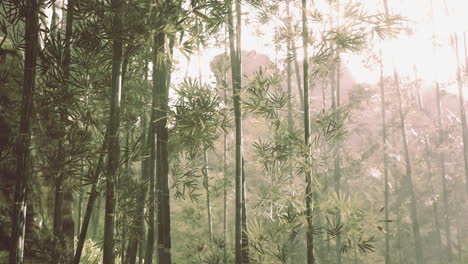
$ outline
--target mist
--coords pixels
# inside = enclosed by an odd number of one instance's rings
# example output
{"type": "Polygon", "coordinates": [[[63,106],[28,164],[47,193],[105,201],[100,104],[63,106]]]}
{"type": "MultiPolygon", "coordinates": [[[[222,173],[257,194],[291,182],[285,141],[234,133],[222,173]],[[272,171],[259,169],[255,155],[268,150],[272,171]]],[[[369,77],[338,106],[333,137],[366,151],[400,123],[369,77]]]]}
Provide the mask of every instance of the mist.
{"type": "Polygon", "coordinates": [[[184,0],[4,0],[0,2],[0,263],[19,264],[25,263],[184,264],[294,264],[298,263],[315,264],[468,264],[468,129],[465,98],[468,80],[468,2],[461,0],[348,0],[184,0]]]}

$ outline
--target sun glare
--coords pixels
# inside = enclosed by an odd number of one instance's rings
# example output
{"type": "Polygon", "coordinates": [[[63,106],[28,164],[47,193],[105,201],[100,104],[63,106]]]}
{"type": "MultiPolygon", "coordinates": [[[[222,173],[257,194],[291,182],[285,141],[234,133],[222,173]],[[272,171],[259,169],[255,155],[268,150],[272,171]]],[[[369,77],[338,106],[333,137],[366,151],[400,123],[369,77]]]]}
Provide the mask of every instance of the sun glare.
{"type": "MultiPolygon", "coordinates": [[[[418,78],[428,81],[448,82],[455,79],[457,67],[454,48],[451,40],[452,32],[459,32],[459,56],[465,56],[462,33],[468,29],[468,20],[465,13],[468,8],[468,1],[462,0],[432,0],[433,16],[431,16],[431,2],[426,0],[412,0],[389,3],[392,14],[400,14],[404,17],[411,18],[402,23],[404,27],[408,27],[396,38],[381,41],[384,65],[394,65],[402,77],[415,78],[415,69],[418,78]]],[[[259,24],[255,20],[256,13],[247,6],[243,7],[250,16],[243,22],[242,44],[243,50],[249,51],[253,50],[260,54],[265,54],[273,63],[277,58],[280,62],[285,60],[285,47],[276,52],[273,41],[276,23],[259,24]]],[[[174,80],[176,84],[186,76],[198,79],[199,75],[210,80],[215,80],[208,65],[214,57],[224,52],[224,48],[216,47],[208,47],[200,54],[192,54],[190,60],[177,51],[175,57],[178,62],[174,80]]],[[[379,79],[379,71],[374,68],[366,67],[362,61],[362,54],[343,54],[343,59],[355,81],[366,83],[377,83],[379,79]]],[[[365,0],[363,4],[371,11],[383,12],[383,5],[373,0],[365,0]]],[[[301,59],[303,54],[301,42],[296,42],[297,56],[301,59]]],[[[383,73],[388,76],[392,75],[394,67],[386,66],[383,73]]],[[[292,16],[300,16],[298,8],[291,8],[292,16]]],[[[317,1],[315,6],[321,9],[326,7],[324,3],[317,1]]]]}

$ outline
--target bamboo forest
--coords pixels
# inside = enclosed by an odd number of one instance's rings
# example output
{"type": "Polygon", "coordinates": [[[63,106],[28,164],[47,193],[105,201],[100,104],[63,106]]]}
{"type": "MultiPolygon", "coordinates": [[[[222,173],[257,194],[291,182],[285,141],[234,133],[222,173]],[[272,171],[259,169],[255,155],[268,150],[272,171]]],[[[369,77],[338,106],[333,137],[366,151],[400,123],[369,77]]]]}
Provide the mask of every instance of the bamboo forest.
{"type": "Polygon", "coordinates": [[[468,125],[464,93],[468,93],[468,0],[0,0],[0,264],[295,264],[468,264],[468,125]]]}

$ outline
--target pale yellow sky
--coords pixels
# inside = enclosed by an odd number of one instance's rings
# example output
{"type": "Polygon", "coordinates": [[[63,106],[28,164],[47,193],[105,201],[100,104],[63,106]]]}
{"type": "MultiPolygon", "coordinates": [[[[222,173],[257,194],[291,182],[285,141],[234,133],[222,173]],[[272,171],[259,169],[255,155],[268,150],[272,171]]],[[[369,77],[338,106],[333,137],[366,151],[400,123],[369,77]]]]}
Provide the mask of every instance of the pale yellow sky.
{"type": "MultiPolygon", "coordinates": [[[[414,76],[414,66],[416,66],[419,77],[429,81],[438,78],[441,82],[455,79],[456,62],[453,49],[450,45],[450,34],[458,31],[460,43],[460,54],[464,60],[463,39],[463,32],[468,31],[468,17],[465,12],[468,8],[468,0],[432,0],[435,12],[435,27],[439,40],[439,46],[436,57],[434,56],[432,40],[432,25],[430,17],[430,10],[431,0],[388,0],[391,13],[400,14],[408,18],[411,26],[414,30],[414,34],[410,36],[402,34],[396,39],[382,41],[382,45],[386,75],[392,75],[394,65],[403,77],[414,76]],[[450,15],[446,14],[446,5],[450,15]]],[[[242,50],[255,50],[259,53],[266,54],[273,62],[275,59],[275,50],[272,40],[274,33],[274,22],[262,26],[251,22],[256,13],[250,8],[244,6],[243,10],[250,19],[248,24],[243,23],[242,50]],[[258,36],[259,30],[263,35],[258,36]]],[[[175,73],[175,81],[182,79],[186,69],[189,77],[198,77],[200,68],[203,77],[213,79],[209,67],[209,62],[217,55],[223,52],[222,48],[207,47],[200,55],[193,55],[187,69],[187,60],[180,54],[174,54],[179,61],[178,69],[175,73]]],[[[378,82],[379,76],[378,68],[368,69],[362,63],[362,54],[343,54],[343,61],[351,71],[354,79],[361,82],[372,83],[378,82]]],[[[367,10],[374,11],[383,10],[383,0],[363,0],[360,1],[367,10]]],[[[322,4],[323,0],[315,0],[316,8],[323,8],[322,4]]],[[[291,8],[294,15],[299,18],[300,9],[291,8]]],[[[302,58],[302,48],[298,48],[298,57],[302,58]]],[[[278,55],[282,60],[285,56],[284,51],[278,55]]],[[[302,47],[299,41],[296,46],[302,47]]]]}
{"type": "MultiPolygon", "coordinates": [[[[468,17],[466,13],[468,9],[468,0],[388,0],[391,13],[400,14],[408,18],[411,26],[414,30],[414,34],[410,36],[402,34],[396,39],[383,41],[382,45],[386,75],[391,75],[393,70],[393,64],[403,77],[414,75],[414,66],[416,66],[419,77],[426,80],[432,80],[437,79],[443,82],[455,80],[456,62],[453,49],[450,45],[450,35],[454,32],[458,32],[460,58],[463,64],[465,56],[463,45],[463,32],[468,32],[468,17]],[[438,37],[439,47],[435,56],[432,43],[432,22],[430,18],[430,11],[431,1],[433,3],[435,27],[438,37]]],[[[252,50],[267,55],[271,61],[275,61],[275,48],[272,40],[274,36],[275,20],[263,26],[255,23],[256,11],[249,7],[244,5],[243,10],[244,14],[244,22],[242,26],[242,49],[246,51],[252,50]]],[[[223,48],[210,46],[203,49],[200,55],[196,54],[192,55],[189,64],[185,57],[179,52],[175,51],[176,67],[173,79],[175,84],[181,81],[186,74],[191,77],[198,77],[200,71],[203,78],[212,81],[214,80],[208,64],[215,56],[224,52],[223,48]]],[[[368,69],[362,63],[363,56],[359,54],[343,54],[343,62],[351,72],[355,80],[362,82],[373,83],[378,82],[378,68],[368,69]]],[[[359,0],[369,12],[383,11],[383,0],[359,0]]],[[[291,10],[293,17],[300,18],[300,1],[291,1],[291,10]]],[[[315,7],[322,10],[326,10],[324,0],[314,0],[315,7]]],[[[303,54],[300,41],[295,44],[298,48],[298,57],[301,58],[303,54]]],[[[285,58],[285,47],[284,46],[278,55],[280,60],[285,58]]],[[[45,11],[51,17],[51,8],[45,11]]],[[[349,1],[341,0],[344,5],[349,1]]]]}

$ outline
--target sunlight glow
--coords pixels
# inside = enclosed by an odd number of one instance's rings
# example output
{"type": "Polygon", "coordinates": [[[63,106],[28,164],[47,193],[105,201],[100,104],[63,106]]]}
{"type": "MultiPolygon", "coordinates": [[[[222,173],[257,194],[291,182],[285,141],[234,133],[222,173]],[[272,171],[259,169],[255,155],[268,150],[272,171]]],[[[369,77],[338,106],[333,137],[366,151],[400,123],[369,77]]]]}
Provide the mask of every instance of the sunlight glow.
{"type": "MultiPolygon", "coordinates": [[[[431,6],[429,0],[417,0],[405,1],[389,2],[391,14],[398,14],[411,19],[403,23],[404,27],[410,28],[409,34],[406,29],[395,39],[384,40],[375,46],[381,47],[383,51],[384,75],[389,76],[393,75],[393,67],[389,66],[394,64],[402,78],[414,79],[416,69],[418,78],[428,81],[451,82],[455,80],[457,67],[454,49],[451,40],[452,32],[459,32],[459,53],[463,62],[465,54],[463,47],[463,32],[468,31],[468,19],[465,14],[468,9],[468,0],[433,0],[434,15],[431,17],[431,6]],[[435,29],[436,41],[436,50],[433,44],[433,29],[435,29]]],[[[275,31],[275,21],[262,25],[256,21],[257,13],[251,8],[244,6],[245,17],[243,21],[242,50],[247,51],[253,50],[258,53],[267,55],[272,63],[278,58],[280,65],[286,56],[284,47],[276,54],[273,42],[275,31]]],[[[190,77],[197,78],[200,70],[202,77],[214,81],[209,65],[210,61],[216,56],[224,52],[224,48],[214,47],[206,47],[200,57],[196,54],[191,56],[190,62],[179,52],[175,52],[175,57],[178,62],[174,79],[175,83],[180,82],[186,74],[190,77]]],[[[370,66],[364,63],[362,54],[342,54],[342,60],[349,70],[354,79],[358,82],[371,84],[379,81],[379,74],[378,65],[370,66]]],[[[368,0],[363,0],[362,4],[371,12],[383,12],[383,6],[382,1],[368,0]]],[[[291,6],[292,16],[300,17],[300,8],[296,2],[296,6],[291,6]]],[[[296,43],[298,58],[302,58],[302,43],[299,39],[296,43]]],[[[316,1],[316,8],[320,9],[325,7],[324,1],[316,1]]],[[[374,47],[374,53],[379,53],[374,47]]]]}

